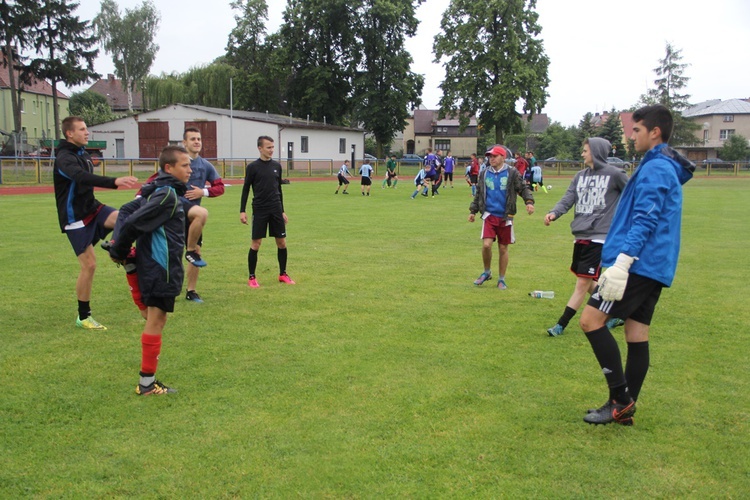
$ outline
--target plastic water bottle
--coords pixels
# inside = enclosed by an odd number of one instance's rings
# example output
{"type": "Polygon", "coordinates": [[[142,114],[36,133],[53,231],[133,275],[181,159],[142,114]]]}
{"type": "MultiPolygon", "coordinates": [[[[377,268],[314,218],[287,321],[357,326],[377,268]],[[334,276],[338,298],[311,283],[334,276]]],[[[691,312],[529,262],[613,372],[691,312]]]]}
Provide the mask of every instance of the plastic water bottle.
{"type": "Polygon", "coordinates": [[[548,291],[534,290],[536,291],[529,292],[529,296],[533,298],[538,298],[553,299],[555,295],[553,291],[548,291]]]}

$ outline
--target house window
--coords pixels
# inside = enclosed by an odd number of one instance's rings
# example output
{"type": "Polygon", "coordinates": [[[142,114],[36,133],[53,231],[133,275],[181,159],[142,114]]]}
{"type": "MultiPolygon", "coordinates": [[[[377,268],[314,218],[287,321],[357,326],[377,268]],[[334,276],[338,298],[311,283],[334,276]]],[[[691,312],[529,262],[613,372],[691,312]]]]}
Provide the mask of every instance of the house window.
{"type": "Polygon", "coordinates": [[[344,138],[340,138],[339,141],[339,152],[340,154],[344,154],[347,152],[346,149],[346,139],[344,138]]]}
{"type": "Polygon", "coordinates": [[[703,133],[703,139],[704,143],[709,140],[709,130],[704,130],[703,133]]]}
{"type": "Polygon", "coordinates": [[[723,129],[721,130],[720,131],[720,140],[725,140],[727,139],[735,133],[735,129],[723,129]]]}
{"type": "Polygon", "coordinates": [[[25,99],[21,99],[20,106],[20,111],[21,113],[25,113],[25,99]]]}
{"type": "Polygon", "coordinates": [[[437,150],[446,151],[451,149],[451,141],[449,140],[436,140],[435,143],[435,149],[437,150]]]}
{"type": "Polygon", "coordinates": [[[734,116],[732,115],[724,115],[723,118],[723,122],[733,122],[734,120],[734,116]]]}
{"type": "Polygon", "coordinates": [[[308,138],[307,136],[301,136],[301,152],[303,153],[307,153],[309,149],[308,138]]]}

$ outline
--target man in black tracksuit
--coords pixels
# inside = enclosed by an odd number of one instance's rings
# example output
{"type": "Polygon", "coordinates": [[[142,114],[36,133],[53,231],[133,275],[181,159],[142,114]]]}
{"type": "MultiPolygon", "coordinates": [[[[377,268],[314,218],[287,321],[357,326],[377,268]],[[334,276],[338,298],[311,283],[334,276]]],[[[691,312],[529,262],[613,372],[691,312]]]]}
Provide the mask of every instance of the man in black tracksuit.
{"type": "Polygon", "coordinates": [[[128,176],[114,178],[93,174],[94,167],[90,157],[84,148],[88,143],[89,134],[86,124],[82,118],[75,116],[69,116],[62,121],[62,129],[65,139],[60,141],[55,153],[53,177],[59,223],[61,231],[66,234],[77,257],[81,269],[76,282],[76,292],[78,303],[78,316],[75,326],[91,330],[107,330],[91,316],[90,302],[96,265],[96,258],[93,246],[110,232],[114,226],[118,212],[113,208],[103,204],[94,197],[94,187],[100,187],[114,189],[133,186],[138,181],[136,177],[128,176]]]}
{"type": "Polygon", "coordinates": [[[174,311],[175,299],[181,292],[184,276],[182,253],[185,243],[185,214],[181,197],[185,194],[191,173],[190,158],[186,150],[179,146],[167,146],[159,156],[160,170],[155,180],[143,186],[141,196],[121,207],[110,248],[110,255],[115,262],[125,264],[132,245],[137,241],[136,264],[138,271],[138,282],[143,302],[147,307],[146,324],[141,337],[142,359],[139,384],[136,388],[137,395],[162,395],[176,391],[157,381],[155,377],[162,340],[162,332],[167,320],[167,313],[174,311]]]}
{"type": "Polygon", "coordinates": [[[281,176],[282,168],[280,164],[272,159],[274,148],[274,140],[268,136],[260,136],[257,142],[260,158],[247,165],[240,205],[240,221],[244,224],[248,223],[246,209],[250,188],[253,188],[251,246],[248,255],[248,266],[249,272],[248,287],[259,288],[255,275],[258,251],[263,239],[267,233],[275,238],[277,247],[277,254],[279,265],[279,282],[290,284],[296,284],[286,273],[287,253],[285,227],[289,219],[284,211],[281,184],[281,176]]]}

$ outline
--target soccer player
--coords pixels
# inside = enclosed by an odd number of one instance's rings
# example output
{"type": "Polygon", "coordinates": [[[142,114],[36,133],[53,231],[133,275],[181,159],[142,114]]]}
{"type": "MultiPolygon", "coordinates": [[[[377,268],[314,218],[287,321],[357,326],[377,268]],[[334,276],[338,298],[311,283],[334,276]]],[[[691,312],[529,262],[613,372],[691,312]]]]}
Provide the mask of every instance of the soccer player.
{"type": "Polygon", "coordinates": [[[371,165],[365,161],[365,163],[360,167],[359,172],[361,176],[361,194],[365,197],[365,191],[367,196],[369,196],[371,187],[372,181],[371,177],[373,172],[373,169],[371,165]]]}
{"type": "Polygon", "coordinates": [[[480,165],[476,154],[472,152],[471,157],[471,161],[468,172],[468,178],[471,188],[471,194],[473,198],[476,194],[478,177],[480,170],[480,165]]]}
{"type": "Polygon", "coordinates": [[[207,210],[195,210],[194,206],[200,208],[202,197],[217,197],[224,194],[225,188],[223,181],[212,164],[199,155],[202,149],[202,137],[199,129],[195,127],[187,127],[183,134],[183,144],[191,159],[191,166],[192,174],[187,184],[188,188],[184,196],[186,203],[185,210],[187,215],[188,223],[186,242],[186,258],[192,265],[187,268],[187,286],[186,299],[201,304],[203,300],[196,290],[200,268],[206,265],[201,256],[201,251],[203,242],[202,233],[206,223],[208,214],[207,210]]]}
{"type": "Polygon", "coordinates": [[[389,187],[393,187],[395,190],[398,180],[396,170],[397,164],[395,155],[392,155],[386,164],[386,176],[381,187],[385,189],[386,183],[389,187]]]}
{"type": "Polygon", "coordinates": [[[113,241],[109,251],[113,261],[125,265],[133,243],[137,241],[136,265],[139,269],[138,280],[143,302],[148,308],[146,323],[141,336],[142,357],[139,382],[135,390],[137,395],[165,395],[177,391],[156,380],[155,376],[162,344],[162,335],[167,319],[167,314],[174,311],[175,299],[181,293],[184,273],[181,257],[185,243],[185,216],[181,197],[186,191],[191,171],[189,154],[182,146],[167,146],[161,153],[159,159],[160,171],[155,181],[142,187],[142,196],[123,206],[119,214],[113,241]]]}
{"type": "Polygon", "coordinates": [[[282,168],[280,164],[272,159],[274,151],[274,140],[268,136],[260,136],[257,141],[260,158],[247,165],[241,198],[240,209],[240,223],[247,225],[248,221],[246,210],[250,187],[253,191],[252,208],[251,246],[248,255],[248,267],[249,273],[248,286],[252,288],[259,288],[255,274],[257,265],[258,253],[263,239],[267,234],[274,237],[277,245],[277,257],[279,265],[279,282],[290,284],[296,284],[286,273],[287,260],[286,229],[288,218],[284,210],[281,177],[282,168]]]}
{"type": "Polygon", "coordinates": [[[546,330],[553,337],[561,335],[582,304],[587,294],[592,293],[599,276],[601,265],[601,251],[619,199],[628,179],[626,174],[619,168],[610,165],[605,161],[611,145],[606,139],[595,137],[585,139],[583,146],[582,157],[587,168],[578,172],[573,178],[566,192],[558,203],[545,215],[544,224],[548,227],[551,222],[557,220],[575,206],[574,217],[570,224],[575,241],[570,269],[577,277],[574,291],[569,300],[562,315],[554,326],[546,330]]]}
{"type": "Polygon", "coordinates": [[[456,166],[456,162],[449,150],[446,157],[444,161],[444,181],[446,185],[450,184],[450,188],[453,188],[453,177],[454,169],[456,166]]]}
{"type": "Polygon", "coordinates": [[[62,121],[62,131],[65,139],[61,140],[55,153],[53,177],[59,225],[62,232],[66,234],[77,257],[80,269],[75,288],[78,302],[78,315],[75,326],[90,330],[106,330],[107,328],[94,319],[91,314],[90,303],[96,266],[96,258],[93,246],[113,229],[118,215],[117,210],[101,203],[94,196],[94,187],[116,189],[120,187],[130,188],[138,182],[137,177],[129,176],[114,178],[93,174],[94,167],[90,156],[84,148],[88,143],[89,133],[85,121],[77,116],[69,116],[62,121]]]}
{"type": "Polygon", "coordinates": [[[423,164],[423,166],[418,172],[414,179],[414,183],[416,187],[416,189],[410,197],[411,199],[415,199],[421,189],[424,187],[424,191],[422,192],[422,196],[427,196],[427,190],[425,176],[426,178],[426,168],[423,164]]]}
{"type": "Polygon", "coordinates": [[[342,194],[348,194],[347,189],[350,182],[347,178],[347,176],[352,177],[348,169],[349,165],[349,160],[345,160],[340,169],[337,176],[338,180],[338,186],[334,194],[338,194],[340,188],[343,184],[344,188],[342,194]]]}
{"type": "Polygon", "coordinates": [[[524,184],[518,171],[504,162],[510,152],[505,146],[495,145],[487,151],[485,156],[489,158],[489,167],[481,171],[478,178],[476,194],[469,208],[470,212],[468,221],[473,223],[478,212],[483,220],[481,235],[482,241],[482,255],[484,270],[473,284],[481,285],[492,277],[491,266],[493,242],[497,239],[499,252],[499,277],[496,288],[506,290],[505,276],[509,260],[508,245],[515,243],[513,220],[517,210],[517,195],[521,196],[525,203],[528,215],[534,214],[534,198],[528,187],[524,184]]]}
{"type": "Polygon", "coordinates": [[[435,182],[437,173],[436,170],[438,159],[437,155],[433,154],[431,148],[426,148],[426,155],[423,161],[424,166],[425,170],[424,182],[425,188],[424,190],[425,196],[430,192],[433,183],[435,182]]]}
{"type": "Polygon", "coordinates": [[[672,113],[661,104],[639,108],[633,115],[634,123],[632,137],[636,151],[645,155],[623,191],[602,250],[602,265],[607,267],[582,313],[580,325],[590,343],[609,388],[609,395],[604,405],[587,413],[583,421],[592,424],[607,424],[613,422],[631,426],[638,398],[649,367],[649,327],[662,289],[672,285],[679,255],[682,209],[682,185],[691,179],[694,165],[667,146],[673,127],[672,113]],[[624,329],[627,346],[627,362],[623,371],[619,347],[605,322],[612,317],[625,319],[624,329]]]}

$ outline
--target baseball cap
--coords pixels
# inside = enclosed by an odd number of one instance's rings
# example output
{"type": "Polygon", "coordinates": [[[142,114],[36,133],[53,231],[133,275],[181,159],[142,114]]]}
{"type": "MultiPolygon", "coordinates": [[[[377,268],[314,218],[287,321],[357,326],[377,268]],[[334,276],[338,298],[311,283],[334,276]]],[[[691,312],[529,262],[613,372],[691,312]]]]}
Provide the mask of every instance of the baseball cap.
{"type": "Polygon", "coordinates": [[[502,145],[495,145],[486,150],[485,157],[490,155],[494,156],[501,155],[506,158],[512,155],[511,151],[506,147],[502,145]]]}

